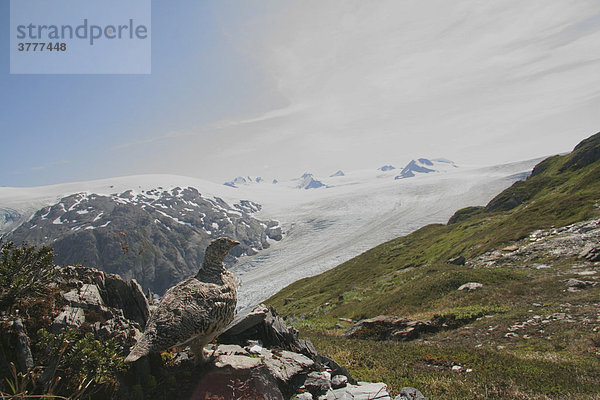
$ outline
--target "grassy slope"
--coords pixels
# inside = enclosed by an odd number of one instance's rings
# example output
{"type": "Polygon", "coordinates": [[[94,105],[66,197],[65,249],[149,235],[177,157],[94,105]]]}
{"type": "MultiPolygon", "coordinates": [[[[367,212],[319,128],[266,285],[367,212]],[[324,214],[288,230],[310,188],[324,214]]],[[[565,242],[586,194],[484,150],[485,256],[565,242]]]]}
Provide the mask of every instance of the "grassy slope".
{"type": "Polygon", "coordinates": [[[539,164],[527,180],[518,182],[495,198],[484,208],[470,208],[457,212],[450,225],[430,225],[376,247],[323,274],[295,282],[268,300],[283,315],[292,321],[320,347],[351,367],[360,379],[384,379],[396,391],[404,385],[419,386],[432,397],[457,398],[543,398],[578,393],[582,396],[596,396],[600,391],[600,366],[595,352],[600,344],[600,336],[584,326],[551,324],[556,333],[506,344],[502,336],[486,333],[488,326],[497,325],[499,331],[530,315],[532,304],[543,303],[545,313],[563,311],[565,303],[580,305],[578,311],[587,310],[593,315],[593,304],[600,302],[599,290],[595,288],[584,292],[567,293],[562,290],[573,259],[553,259],[553,271],[524,268],[472,268],[445,264],[446,259],[459,255],[470,259],[523,239],[534,230],[566,225],[598,216],[600,195],[600,162],[594,162],[600,148],[600,133],[583,142],[569,155],[552,157],[539,164]],[[350,340],[340,337],[343,328],[332,329],[340,317],[357,319],[384,314],[423,318],[446,313],[476,316],[491,314],[484,320],[475,321],[463,329],[443,332],[413,343],[392,343],[350,340]],[[475,371],[470,375],[451,373],[443,364],[453,362],[470,364],[475,371]],[[484,289],[470,293],[455,291],[460,284],[471,281],[484,283],[484,289]],[[495,349],[500,345],[508,348],[500,350],[495,349]]]}

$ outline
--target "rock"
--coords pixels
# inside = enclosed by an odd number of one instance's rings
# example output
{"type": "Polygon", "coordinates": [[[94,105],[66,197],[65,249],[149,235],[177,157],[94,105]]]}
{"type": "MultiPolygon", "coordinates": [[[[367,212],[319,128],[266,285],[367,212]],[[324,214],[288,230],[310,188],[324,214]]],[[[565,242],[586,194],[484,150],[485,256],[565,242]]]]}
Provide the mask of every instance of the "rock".
{"type": "Polygon", "coordinates": [[[83,284],[81,288],[77,289],[77,288],[63,294],[63,298],[69,302],[71,306],[89,309],[101,312],[105,310],[104,306],[104,302],[97,286],[93,284],[83,284]]]}
{"type": "MultiPolygon", "coordinates": [[[[61,272],[67,280],[78,282],[83,282],[84,285],[79,289],[78,294],[84,292],[88,301],[95,302],[101,304],[100,309],[104,306],[121,309],[124,317],[139,324],[142,330],[144,328],[150,314],[150,310],[148,301],[139,284],[134,279],[128,282],[124,281],[121,277],[115,274],[108,274],[93,268],[67,266],[62,268],[61,272]],[[88,285],[95,286],[95,289],[90,289],[88,285]]],[[[69,296],[77,303],[77,297],[73,290],[66,295],[69,296]]]]}
{"type": "Polygon", "coordinates": [[[220,355],[214,364],[216,368],[230,368],[237,371],[242,370],[247,370],[252,369],[258,367],[263,364],[261,358],[255,358],[239,355],[220,355]]]}
{"type": "Polygon", "coordinates": [[[126,282],[115,274],[107,274],[106,276],[104,289],[106,293],[105,302],[109,306],[122,309],[125,317],[128,319],[138,322],[143,329],[150,315],[148,298],[144,294],[142,289],[135,279],[126,282]]]}
{"type": "Polygon", "coordinates": [[[517,251],[519,248],[518,246],[514,245],[509,245],[511,246],[507,246],[501,249],[502,251],[509,252],[517,251]]]}
{"type": "Polygon", "coordinates": [[[227,355],[243,355],[247,356],[249,355],[248,351],[247,351],[240,346],[238,345],[220,345],[216,348],[216,352],[220,354],[227,355]]]}
{"type": "Polygon", "coordinates": [[[334,360],[326,354],[318,354],[314,359],[320,364],[330,370],[333,376],[340,375],[345,376],[348,380],[349,383],[356,385],[357,383],[355,379],[354,379],[346,368],[346,367],[341,366],[334,360]]]}
{"type": "Polygon", "coordinates": [[[283,351],[279,354],[267,353],[264,358],[264,362],[272,376],[278,380],[283,384],[290,384],[292,379],[298,375],[310,372],[315,365],[314,361],[303,355],[287,351],[283,351]]]}
{"type": "Polygon", "coordinates": [[[467,290],[472,291],[470,290],[475,290],[479,289],[483,287],[483,284],[475,282],[469,282],[460,286],[457,290],[461,291],[463,290],[467,290]]]}
{"type": "Polygon", "coordinates": [[[328,391],[325,395],[319,397],[320,400],[392,400],[387,390],[387,386],[383,383],[369,383],[359,382],[358,385],[348,385],[343,388],[328,391]]]}
{"type": "Polygon", "coordinates": [[[402,388],[399,394],[394,400],[429,400],[428,398],[423,395],[420,391],[414,388],[410,387],[406,387],[402,388]]]}
{"type": "Polygon", "coordinates": [[[331,387],[331,383],[327,376],[322,372],[310,372],[307,377],[304,384],[305,388],[314,396],[318,396],[326,393],[331,387]]]}
{"type": "Polygon", "coordinates": [[[12,323],[13,339],[17,362],[20,370],[24,373],[34,367],[33,356],[29,344],[29,339],[26,335],[22,320],[20,318],[16,318],[12,323]]]}
{"type": "Polygon", "coordinates": [[[570,288],[581,289],[583,289],[587,287],[590,283],[588,282],[572,278],[571,278],[566,281],[566,286],[570,288]]]}
{"type": "Polygon", "coordinates": [[[73,327],[77,328],[81,326],[85,321],[85,317],[83,309],[77,307],[65,306],[58,316],[54,320],[52,325],[52,329],[55,333],[67,327],[73,327]]]}
{"type": "Polygon", "coordinates": [[[250,361],[234,360],[228,357],[238,357],[251,360],[261,360],[240,356],[224,356],[229,358],[221,368],[216,367],[204,373],[197,385],[192,396],[176,396],[176,398],[213,399],[237,399],[241,398],[254,399],[281,400],[285,398],[281,392],[277,384],[270,375],[267,369],[263,366],[253,366],[250,361]],[[245,364],[251,368],[241,369],[242,368],[234,369],[233,366],[240,367],[245,364]]]}
{"type": "Polygon", "coordinates": [[[436,331],[437,327],[433,325],[430,321],[423,321],[411,320],[394,316],[380,316],[359,321],[345,332],[343,336],[355,338],[366,338],[378,340],[391,340],[405,341],[414,339],[418,337],[423,333],[436,331]]]}
{"type": "Polygon", "coordinates": [[[600,250],[599,246],[594,248],[586,249],[586,250],[582,252],[581,257],[586,259],[587,261],[594,262],[600,261],[600,250]]]}
{"type": "Polygon", "coordinates": [[[260,354],[263,352],[263,348],[259,345],[255,344],[251,346],[250,346],[248,350],[249,353],[256,354],[260,354]]]}
{"type": "Polygon", "coordinates": [[[452,366],[451,370],[455,372],[461,372],[463,369],[463,367],[459,365],[456,365],[452,366]]]}
{"type": "Polygon", "coordinates": [[[287,326],[284,321],[276,312],[272,307],[268,308],[262,304],[257,306],[248,313],[237,316],[225,331],[220,335],[218,339],[220,343],[229,344],[244,344],[249,340],[259,340],[265,347],[274,348],[278,348],[301,353],[310,357],[316,356],[317,352],[310,340],[298,339],[298,332],[295,328],[287,326]]]}
{"type": "Polygon", "coordinates": [[[332,378],[331,383],[333,389],[337,389],[345,387],[348,383],[348,379],[346,376],[342,375],[337,375],[332,378]]]}
{"type": "Polygon", "coordinates": [[[577,275],[582,276],[592,276],[597,274],[597,271],[591,270],[587,270],[585,271],[577,272],[577,275]]]}
{"type": "Polygon", "coordinates": [[[456,256],[458,257],[451,258],[446,261],[447,264],[458,265],[465,265],[466,261],[465,257],[463,256],[456,256]]]}
{"type": "Polygon", "coordinates": [[[304,392],[299,394],[294,397],[295,400],[313,400],[313,396],[312,394],[308,392],[304,392]]]}

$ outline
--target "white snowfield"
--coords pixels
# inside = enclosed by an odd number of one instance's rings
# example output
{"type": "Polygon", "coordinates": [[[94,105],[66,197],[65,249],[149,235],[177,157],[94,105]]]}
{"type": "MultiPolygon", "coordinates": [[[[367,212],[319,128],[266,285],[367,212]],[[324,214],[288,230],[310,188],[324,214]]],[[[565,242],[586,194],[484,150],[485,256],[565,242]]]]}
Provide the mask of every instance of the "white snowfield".
{"type": "Polygon", "coordinates": [[[259,219],[272,219],[280,221],[285,236],[280,242],[270,241],[271,247],[255,255],[242,257],[232,270],[243,282],[239,292],[239,308],[247,307],[264,300],[294,281],[323,272],[377,245],[431,223],[445,223],[456,210],[466,206],[483,205],[515,181],[524,177],[540,159],[489,167],[457,167],[435,163],[440,172],[422,174],[406,179],[395,180],[398,170],[384,172],[376,170],[344,171],[345,175],[325,178],[315,177],[329,186],[316,189],[298,189],[296,180],[272,184],[270,180],[257,184],[234,188],[195,178],[169,175],[143,175],[39,187],[21,188],[0,187],[0,212],[12,210],[22,215],[21,221],[0,225],[0,233],[13,229],[41,208],[55,203],[62,197],[81,192],[108,195],[132,190],[139,193],[153,189],[168,190],[177,187],[194,187],[205,197],[220,197],[230,204],[249,199],[262,205],[262,210],[254,215],[259,219]]]}

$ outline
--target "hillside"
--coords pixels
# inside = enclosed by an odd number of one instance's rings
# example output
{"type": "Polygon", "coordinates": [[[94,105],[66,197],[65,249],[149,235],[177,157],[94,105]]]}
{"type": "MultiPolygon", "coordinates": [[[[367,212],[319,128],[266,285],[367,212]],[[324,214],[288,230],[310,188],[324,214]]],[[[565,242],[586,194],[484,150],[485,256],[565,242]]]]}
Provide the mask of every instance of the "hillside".
{"type": "Polygon", "coordinates": [[[293,283],[268,301],[310,337],[320,349],[330,352],[340,362],[348,364],[359,380],[376,375],[397,389],[407,384],[418,387],[434,398],[553,398],[576,393],[584,397],[600,393],[597,377],[600,372],[598,357],[600,346],[598,303],[600,299],[597,274],[600,267],[595,256],[600,240],[600,230],[598,224],[600,192],[600,133],[581,142],[569,155],[551,157],[538,164],[529,178],[514,184],[494,198],[484,207],[470,207],[457,211],[447,225],[433,224],[376,247],[322,274],[293,283]],[[406,343],[373,340],[368,334],[361,341],[341,336],[354,321],[380,315],[393,315],[421,321],[444,321],[436,331],[419,335],[417,340],[406,343]],[[468,282],[481,283],[476,290],[456,290],[468,282]],[[467,365],[473,372],[456,374],[457,366],[467,365]]]}

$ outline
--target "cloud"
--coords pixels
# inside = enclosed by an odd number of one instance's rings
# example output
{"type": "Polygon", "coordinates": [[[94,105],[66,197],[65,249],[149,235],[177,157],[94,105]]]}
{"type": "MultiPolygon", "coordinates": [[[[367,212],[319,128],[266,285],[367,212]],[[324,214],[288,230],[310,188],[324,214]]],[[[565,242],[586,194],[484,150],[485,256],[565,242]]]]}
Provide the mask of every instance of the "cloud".
{"type": "Polygon", "coordinates": [[[172,155],[161,159],[165,166],[177,165],[179,172],[192,171],[217,180],[240,174],[266,174],[264,164],[270,165],[275,176],[293,176],[305,171],[329,173],[338,169],[373,168],[389,162],[401,164],[419,156],[444,157],[463,163],[491,164],[537,157],[567,150],[583,138],[599,130],[600,75],[598,71],[600,45],[600,2],[589,0],[565,0],[561,2],[509,0],[488,1],[474,0],[380,0],[372,3],[359,0],[300,0],[271,3],[257,14],[248,13],[242,18],[220,18],[223,27],[244,56],[248,54],[271,85],[269,94],[256,93],[257,98],[274,94],[280,102],[251,116],[232,114],[203,128],[207,134],[187,136],[166,146],[172,155]]]}
{"type": "Polygon", "coordinates": [[[53,167],[68,164],[71,162],[67,160],[59,160],[53,162],[38,166],[31,167],[29,171],[39,171],[47,169],[53,167]]]}
{"type": "Polygon", "coordinates": [[[172,131],[164,135],[147,138],[140,138],[140,139],[127,142],[120,143],[112,147],[112,150],[122,150],[128,148],[134,147],[138,147],[150,144],[161,141],[170,140],[193,135],[194,133],[190,131],[172,131]]]}

